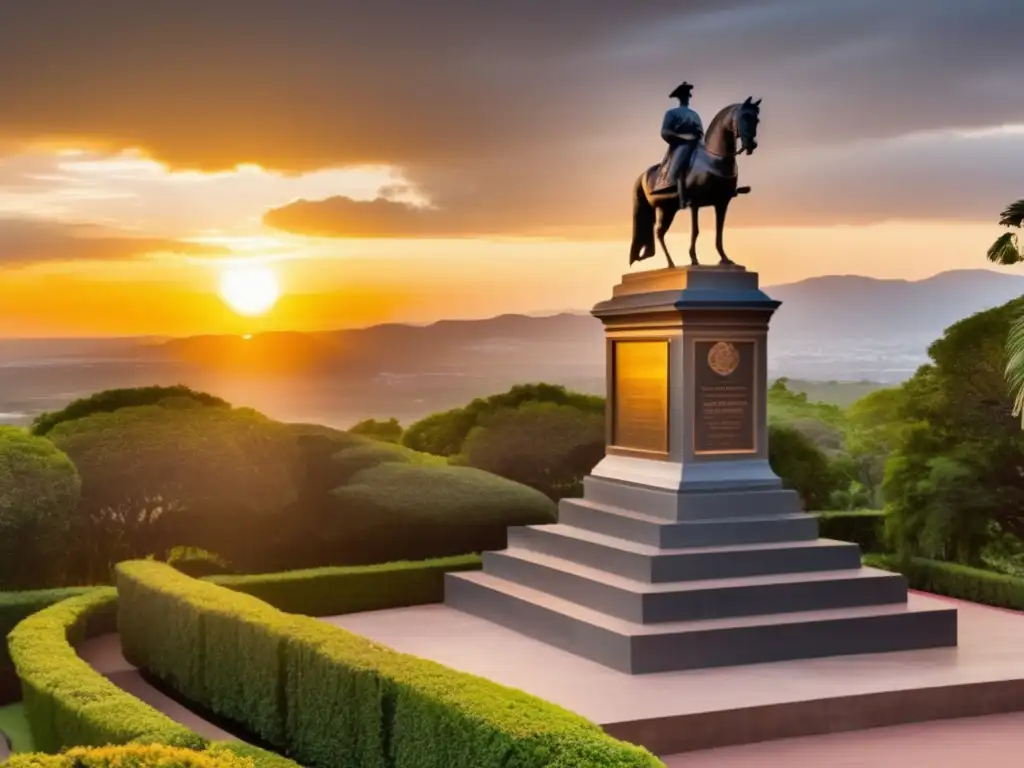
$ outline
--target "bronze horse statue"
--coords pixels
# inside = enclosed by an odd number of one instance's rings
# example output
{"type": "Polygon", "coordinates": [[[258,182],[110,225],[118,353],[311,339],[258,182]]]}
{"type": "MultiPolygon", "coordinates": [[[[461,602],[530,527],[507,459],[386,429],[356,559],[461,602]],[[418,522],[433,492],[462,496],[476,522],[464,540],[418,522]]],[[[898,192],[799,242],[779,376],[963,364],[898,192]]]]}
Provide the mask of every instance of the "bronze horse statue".
{"type": "MultiPolygon", "coordinates": [[[[726,106],[714,117],[702,141],[695,151],[688,169],[684,169],[691,219],[690,259],[693,265],[699,265],[696,252],[699,208],[713,206],[716,213],[716,248],[722,265],[734,264],[723,250],[722,234],[728,206],[735,196],[749,192],[750,187],[737,187],[738,173],[736,157],[744,152],[751,155],[757,146],[756,138],[761,99],[747,98],[743,103],[726,106]]],[[[642,174],[634,185],[634,212],[633,237],[630,252],[630,264],[655,256],[655,236],[671,268],[675,266],[664,239],[679,209],[679,196],[675,187],[656,194],[652,193],[651,186],[660,166],[654,165],[642,174]]]]}

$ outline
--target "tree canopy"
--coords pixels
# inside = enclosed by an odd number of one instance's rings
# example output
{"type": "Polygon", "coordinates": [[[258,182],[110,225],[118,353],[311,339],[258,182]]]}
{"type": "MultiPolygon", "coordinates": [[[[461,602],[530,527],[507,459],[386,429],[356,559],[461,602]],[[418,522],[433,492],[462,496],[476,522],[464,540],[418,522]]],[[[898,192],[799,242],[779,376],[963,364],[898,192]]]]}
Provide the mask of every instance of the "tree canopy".
{"type": "Polygon", "coordinates": [[[539,490],[552,499],[582,495],[582,480],[605,455],[605,420],[603,414],[551,402],[527,402],[518,407],[499,410],[481,419],[465,439],[458,463],[488,471],[539,490]]]}
{"type": "Polygon", "coordinates": [[[192,401],[204,407],[229,408],[229,403],[215,396],[194,390],[182,385],[110,389],[74,401],[58,411],[43,413],[36,417],[32,425],[32,433],[39,436],[47,435],[59,424],[99,413],[108,413],[123,408],[159,404],[165,401],[171,402],[185,400],[192,401]]]}
{"type": "Polygon", "coordinates": [[[470,432],[488,416],[500,410],[514,409],[525,403],[534,402],[569,406],[589,413],[604,414],[604,401],[602,397],[570,391],[563,386],[543,383],[515,385],[507,392],[476,399],[466,406],[430,415],[411,425],[405,432],[402,439],[403,444],[418,451],[444,456],[453,456],[462,452],[464,443],[470,432]]]}
{"type": "Polygon", "coordinates": [[[1024,435],[1013,413],[1013,398],[1004,376],[1006,332],[1024,304],[1024,300],[1017,300],[995,309],[981,312],[953,325],[928,349],[932,363],[921,367],[903,387],[903,395],[895,402],[900,429],[890,433],[897,445],[885,469],[884,492],[890,512],[887,525],[888,540],[902,553],[980,565],[988,541],[1007,533],[1019,539],[1024,536],[1024,435]]]}
{"type": "Polygon", "coordinates": [[[79,475],[70,459],[48,440],[33,436],[20,429],[0,426],[0,589],[9,590],[61,585],[68,567],[66,553],[78,536],[76,510],[79,501],[81,485],[79,475]]]}
{"type": "Polygon", "coordinates": [[[358,422],[347,431],[352,434],[369,437],[383,442],[396,443],[400,442],[404,429],[395,417],[384,421],[379,421],[375,419],[368,419],[358,422]]]}
{"type": "Polygon", "coordinates": [[[81,511],[90,528],[90,537],[102,550],[91,554],[92,567],[103,568],[118,559],[159,553],[174,545],[193,545],[224,554],[233,562],[244,562],[251,540],[259,537],[261,517],[287,509],[296,499],[297,449],[294,437],[284,426],[248,409],[191,407],[176,408],[148,405],[101,413],[61,423],[51,433],[52,440],[72,458],[82,477],[81,511]]]}

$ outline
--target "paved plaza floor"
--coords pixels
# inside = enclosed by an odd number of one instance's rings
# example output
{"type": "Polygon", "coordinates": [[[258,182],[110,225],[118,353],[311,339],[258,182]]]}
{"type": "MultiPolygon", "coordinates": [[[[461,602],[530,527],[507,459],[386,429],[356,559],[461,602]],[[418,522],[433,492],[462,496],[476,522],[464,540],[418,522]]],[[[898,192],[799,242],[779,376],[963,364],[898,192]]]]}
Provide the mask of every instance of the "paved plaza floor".
{"type": "Polygon", "coordinates": [[[394,648],[537,695],[597,722],[613,734],[662,754],[932,720],[945,717],[995,714],[1024,710],[1024,615],[912,592],[911,604],[955,603],[958,610],[960,647],[819,659],[645,675],[627,675],[440,604],[339,616],[327,621],[394,648]]]}
{"type": "MultiPolygon", "coordinates": [[[[900,715],[873,694],[915,690],[930,696],[946,691],[962,698],[980,697],[996,711],[1014,708],[1024,671],[1024,615],[960,602],[961,647],[957,648],[636,676],[619,673],[438,604],[336,617],[327,621],[399,649],[529,691],[589,717],[615,733],[617,726],[649,722],[632,733],[643,735],[645,727],[698,725],[727,741],[769,739],[756,743],[671,754],[659,749],[669,768],[725,768],[827,764],[832,768],[850,768],[854,766],[951,768],[976,764],[988,768],[1019,767],[1024,746],[1024,711],[865,729],[866,712],[880,707],[887,717],[900,715]],[[827,710],[829,701],[861,701],[852,710],[834,709],[833,733],[795,738],[771,738],[771,727],[787,727],[786,706],[827,710]],[[1009,688],[986,689],[985,684],[1001,681],[1009,688]]],[[[154,688],[122,656],[117,635],[105,635],[85,642],[79,655],[119,686],[207,738],[229,740],[233,737],[154,688]]],[[[938,599],[914,594],[914,600],[938,599]]]]}
{"type": "Polygon", "coordinates": [[[964,718],[784,740],[680,754],[663,758],[668,768],[772,768],[776,766],[827,766],[831,768],[970,768],[1019,768],[1024,760],[1024,712],[973,718],[964,718]]]}

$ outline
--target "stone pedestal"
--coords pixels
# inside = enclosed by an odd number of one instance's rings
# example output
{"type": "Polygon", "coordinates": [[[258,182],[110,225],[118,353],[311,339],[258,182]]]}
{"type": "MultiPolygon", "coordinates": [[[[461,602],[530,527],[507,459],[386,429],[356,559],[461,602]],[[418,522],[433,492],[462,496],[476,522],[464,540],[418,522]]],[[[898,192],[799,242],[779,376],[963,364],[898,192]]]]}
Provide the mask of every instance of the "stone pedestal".
{"type": "Polygon", "coordinates": [[[803,512],[798,494],[785,489],[768,464],[766,405],[768,322],[779,304],[760,291],[757,274],[738,267],[686,267],[629,274],[592,313],[605,324],[607,352],[607,454],[586,479],[584,498],[561,501],[558,524],[511,529],[507,551],[485,553],[483,572],[450,574],[445,578],[447,604],[625,672],[642,673],[837,655],[954,646],[958,635],[954,608],[912,609],[907,603],[907,581],[900,575],[862,567],[857,545],[818,538],[817,518],[803,512]]]}

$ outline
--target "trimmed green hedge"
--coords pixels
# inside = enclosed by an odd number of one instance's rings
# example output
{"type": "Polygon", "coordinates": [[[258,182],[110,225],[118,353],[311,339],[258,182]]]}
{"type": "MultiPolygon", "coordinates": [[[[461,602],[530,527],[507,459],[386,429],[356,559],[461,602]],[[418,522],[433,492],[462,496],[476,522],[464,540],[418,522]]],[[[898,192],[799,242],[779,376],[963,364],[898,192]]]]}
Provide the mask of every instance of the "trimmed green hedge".
{"type": "MultiPolygon", "coordinates": [[[[49,606],[71,597],[89,593],[97,587],[77,587],[68,588],[15,592],[0,592],[0,636],[6,638],[16,625],[28,617],[49,606]]],[[[11,703],[20,699],[21,688],[5,642],[0,642],[0,705],[11,703]]]]}
{"type": "Polygon", "coordinates": [[[78,656],[73,647],[92,631],[103,629],[112,630],[118,593],[112,588],[102,588],[51,606],[21,622],[8,636],[10,653],[22,685],[25,708],[37,749],[50,752],[73,746],[98,746],[136,741],[197,748],[205,746],[204,740],[119,688],[94,670],[78,656]]]}
{"type": "Polygon", "coordinates": [[[1011,610],[1024,611],[1024,579],[999,573],[952,563],[916,558],[905,561],[894,555],[871,554],[864,557],[865,565],[901,573],[906,577],[911,588],[922,591],[1011,610]]]}
{"type": "Polygon", "coordinates": [[[481,567],[480,557],[474,554],[419,562],[401,562],[367,566],[317,568],[272,574],[236,576],[212,576],[205,579],[221,586],[256,597],[285,612],[313,616],[328,616],[441,602],[444,596],[444,573],[452,571],[476,570],[481,567]]]}
{"type": "Polygon", "coordinates": [[[305,765],[323,768],[357,765],[369,768],[573,768],[577,766],[626,768],[663,765],[642,748],[615,741],[588,720],[533,696],[396,651],[311,618],[283,613],[256,598],[188,577],[159,562],[137,561],[118,565],[119,627],[127,660],[151,671],[186,697],[244,726],[305,765]]]}
{"type": "Polygon", "coordinates": [[[856,510],[854,511],[823,511],[814,513],[819,519],[819,535],[824,538],[841,541],[857,543],[864,553],[884,552],[883,533],[885,512],[877,510],[856,510]]]}
{"type": "Polygon", "coordinates": [[[192,749],[206,749],[215,756],[227,753],[251,760],[257,768],[298,768],[292,761],[250,745],[232,742],[212,743],[119,688],[78,656],[74,646],[88,637],[114,630],[118,595],[113,587],[97,588],[50,606],[19,623],[8,637],[10,652],[22,685],[25,709],[36,749],[54,753],[67,748],[130,744],[155,744],[192,749]]]}

